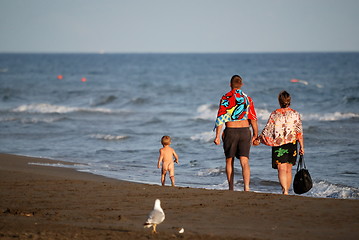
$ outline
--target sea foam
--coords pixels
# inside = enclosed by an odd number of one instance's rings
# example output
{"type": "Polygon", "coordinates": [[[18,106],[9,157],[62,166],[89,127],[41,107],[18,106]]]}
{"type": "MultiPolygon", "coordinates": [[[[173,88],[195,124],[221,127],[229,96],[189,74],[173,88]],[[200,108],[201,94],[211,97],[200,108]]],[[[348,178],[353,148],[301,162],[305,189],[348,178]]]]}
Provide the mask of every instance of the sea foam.
{"type": "Polygon", "coordinates": [[[317,181],[319,182],[314,181],[313,183],[313,187],[309,193],[308,192],[308,196],[310,196],[322,198],[330,198],[349,199],[359,199],[359,189],[352,187],[345,186],[329,183],[331,182],[323,181],[317,181]]]}
{"type": "Polygon", "coordinates": [[[128,138],[128,136],[124,136],[118,135],[119,136],[114,135],[104,134],[93,134],[89,136],[92,138],[103,140],[109,140],[107,141],[116,140],[122,140],[128,138]]]}
{"type": "Polygon", "coordinates": [[[302,116],[303,120],[311,120],[328,121],[337,121],[342,120],[355,118],[359,118],[359,114],[357,113],[347,113],[336,112],[332,113],[316,114],[303,114],[302,116]]]}
{"type": "MultiPolygon", "coordinates": [[[[353,112],[345,113],[339,112],[336,112],[332,113],[323,113],[319,114],[315,113],[300,113],[302,117],[302,119],[306,121],[310,120],[329,121],[335,121],[354,118],[359,118],[359,113],[351,113],[353,112]]],[[[218,110],[218,106],[209,104],[203,104],[205,105],[200,105],[197,109],[198,116],[196,117],[199,119],[207,120],[211,120],[215,121],[216,115],[218,110]]],[[[256,108],[257,118],[260,120],[267,121],[272,111],[265,109],[260,108],[256,108]]]]}
{"type": "Polygon", "coordinates": [[[38,104],[28,104],[19,106],[12,110],[13,112],[17,112],[38,113],[59,113],[59,114],[75,112],[95,112],[108,113],[112,113],[113,111],[114,110],[103,108],[87,108],[71,107],[67,106],[55,105],[44,103],[40,103],[38,104]]]}
{"type": "Polygon", "coordinates": [[[210,142],[214,140],[215,134],[213,131],[208,131],[210,132],[204,132],[196,134],[190,137],[192,139],[190,140],[197,141],[206,142],[210,142]]]}

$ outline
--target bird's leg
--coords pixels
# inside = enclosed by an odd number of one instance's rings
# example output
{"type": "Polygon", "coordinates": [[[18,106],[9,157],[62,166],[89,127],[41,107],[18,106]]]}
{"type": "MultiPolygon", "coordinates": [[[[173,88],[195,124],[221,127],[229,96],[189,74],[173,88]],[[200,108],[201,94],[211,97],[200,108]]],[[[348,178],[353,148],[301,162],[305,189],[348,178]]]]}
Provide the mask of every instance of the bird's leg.
{"type": "Polygon", "coordinates": [[[157,233],[156,228],[157,224],[153,224],[153,229],[152,233],[155,234],[157,233]]]}

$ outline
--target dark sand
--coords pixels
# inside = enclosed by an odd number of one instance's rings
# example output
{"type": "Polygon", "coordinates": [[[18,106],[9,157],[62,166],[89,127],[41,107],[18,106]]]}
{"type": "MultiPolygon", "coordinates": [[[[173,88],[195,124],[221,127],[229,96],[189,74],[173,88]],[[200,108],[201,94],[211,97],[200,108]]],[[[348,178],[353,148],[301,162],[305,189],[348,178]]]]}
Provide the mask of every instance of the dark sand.
{"type": "Polygon", "coordinates": [[[343,239],[359,239],[359,200],[319,199],[296,196],[283,196],[283,195],[184,188],[165,187],[120,181],[85,173],[77,172],[72,169],[33,165],[29,165],[28,162],[53,163],[57,161],[4,154],[0,154],[0,239],[207,239],[343,239]],[[152,235],[150,229],[144,229],[142,225],[153,206],[156,198],[160,199],[166,215],[165,221],[157,227],[158,235],[152,235]],[[183,227],[185,231],[182,235],[178,233],[178,229],[183,227]]]}

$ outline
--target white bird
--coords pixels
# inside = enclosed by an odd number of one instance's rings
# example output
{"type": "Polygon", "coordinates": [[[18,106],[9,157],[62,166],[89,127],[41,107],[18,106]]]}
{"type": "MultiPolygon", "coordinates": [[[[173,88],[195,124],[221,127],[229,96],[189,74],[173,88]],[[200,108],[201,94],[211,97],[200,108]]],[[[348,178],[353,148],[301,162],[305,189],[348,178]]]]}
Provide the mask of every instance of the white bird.
{"type": "Polygon", "coordinates": [[[147,228],[153,227],[153,229],[152,233],[157,233],[156,229],[157,225],[163,222],[165,218],[165,215],[163,210],[161,207],[161,203],[159,199],[156,199],[155,201],[154,208],[149,214],[147,219],[145,223],[144,222],[144,227],[147,228]]]}

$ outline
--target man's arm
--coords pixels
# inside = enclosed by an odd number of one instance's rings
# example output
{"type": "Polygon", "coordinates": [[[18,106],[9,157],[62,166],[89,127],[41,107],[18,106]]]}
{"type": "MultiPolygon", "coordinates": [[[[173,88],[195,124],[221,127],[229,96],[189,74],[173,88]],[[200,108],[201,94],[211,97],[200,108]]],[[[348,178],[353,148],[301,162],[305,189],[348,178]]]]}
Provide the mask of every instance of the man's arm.
{"type": "Polygon", "coordinates": [[[253,145],[257,145],[259,144],[255,144],[256,139],[257,141],[258,135],[258,127],[257,120],[249,120],[250,126],[251,124],[253,134],[252,139],[252,143],[253,145]]]}
{"type": "Polygon", "coordinates": [[[222,131],[223,125],[219,125],[216,129],[216,138],[215,136],[214,142],[216,145],[220,145],[221,141],[220,139],[220,135],[222,131]]]}

